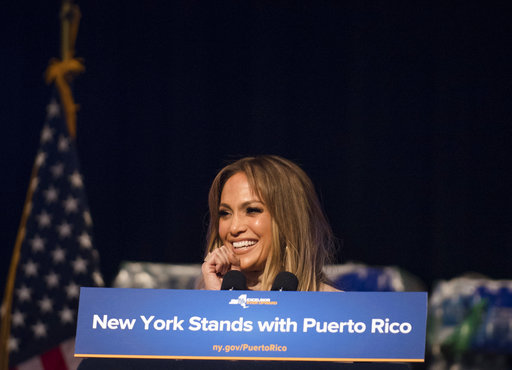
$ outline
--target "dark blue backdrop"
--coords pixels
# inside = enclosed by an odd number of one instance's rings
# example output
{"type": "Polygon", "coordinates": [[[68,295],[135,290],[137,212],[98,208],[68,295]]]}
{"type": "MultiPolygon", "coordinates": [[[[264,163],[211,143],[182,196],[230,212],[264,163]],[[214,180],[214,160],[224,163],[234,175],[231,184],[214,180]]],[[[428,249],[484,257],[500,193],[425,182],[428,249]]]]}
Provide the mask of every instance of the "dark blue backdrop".
{"type": "MultiPolygon", "coordinates": [[[[495,278],[510,278],[511,243],[510,210],[510,160],[511,28],[508,7],[468,1],[436,4],[319,1],[114,1],[90,0],[80,4],[83,15],[77,43],[77,55],[84,58],[87,72],[75,81],[75,97],[81,108],[78,117],[78,143],[103,271],[109,282],[122,259],[170,262],[200,262],[206,221],[208,187],[215,173],[228,159],[259,153],[275,153],[297,161],[312,176],[341,245],[339,260],[402,266],[429,283],[438,278],[448,278],[467,271],[477,271],[495,278]]],[[[42,75],[49,59],[59,53],[59,2],[9,2],[4,5],[0,17],[2,82],[1,195],[1,267],[3,284],[15,236],[50,90],[44,85],[42,75]]]]}

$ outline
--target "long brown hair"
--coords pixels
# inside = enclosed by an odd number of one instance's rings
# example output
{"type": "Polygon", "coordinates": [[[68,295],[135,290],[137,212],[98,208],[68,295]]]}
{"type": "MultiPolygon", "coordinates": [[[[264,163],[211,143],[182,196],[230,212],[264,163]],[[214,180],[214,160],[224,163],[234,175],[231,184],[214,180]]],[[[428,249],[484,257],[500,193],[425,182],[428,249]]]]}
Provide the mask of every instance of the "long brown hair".
{"type": "Polygon", "coordinates": [[[299,283],[298,291],[315,291],[320,289],[320,284],[326,282],[322,270],[324,264],[330,262],[334,249],[334,240],[331,229],[323,212],[311,180],[299,166],[289,160],[273,155],[243,158],[224,167],[215,178],[209,191],[209,205],[210,219],[207,238],[207,253],[223,245],[219,235],[219,207],[222,190],[227,180],[236,173],[243,172],[247,177],[250,186],[265,204],[272,217],[272,240],[271,247],[262,276],[262,285],[264,289],[269,289],[276,275],[284,270],[294,273],[298,277],[299,283]]]}

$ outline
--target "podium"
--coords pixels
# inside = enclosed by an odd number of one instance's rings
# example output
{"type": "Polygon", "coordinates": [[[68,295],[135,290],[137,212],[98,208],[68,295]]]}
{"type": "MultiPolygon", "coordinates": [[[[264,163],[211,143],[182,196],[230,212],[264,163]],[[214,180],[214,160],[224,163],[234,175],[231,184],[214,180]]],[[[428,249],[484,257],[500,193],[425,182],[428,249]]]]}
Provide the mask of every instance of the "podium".
{"type": "Polygon", "coordinates": [[[127,369],[195,369],[199,368],[218,369],[379,369],[389,368],[406,369],[408,362],[423,362],[425,348],[427,293],[341,292],[214,291],[147,289],[81,288],[75,351],[75,356],[85,358],[80,369],[122,368],[127,369]]]}

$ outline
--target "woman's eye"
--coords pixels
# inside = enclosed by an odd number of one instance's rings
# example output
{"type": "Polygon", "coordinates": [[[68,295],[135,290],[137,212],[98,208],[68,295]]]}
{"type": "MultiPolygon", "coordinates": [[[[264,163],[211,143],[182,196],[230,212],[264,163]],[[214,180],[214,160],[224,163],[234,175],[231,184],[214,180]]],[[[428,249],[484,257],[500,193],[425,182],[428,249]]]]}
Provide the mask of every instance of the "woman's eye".
{"type": "Polygon", "coordinates": [[[219,210],[219,216],[222,217],[227,216],[229,214],[228,211],[224,210],[219,210]]]}
{"type": "Polygon", "coordinates": [[[251,207],[247,208],[247,214],[262,213],[263,211],[264,210],[260,208],[251,207]]]}

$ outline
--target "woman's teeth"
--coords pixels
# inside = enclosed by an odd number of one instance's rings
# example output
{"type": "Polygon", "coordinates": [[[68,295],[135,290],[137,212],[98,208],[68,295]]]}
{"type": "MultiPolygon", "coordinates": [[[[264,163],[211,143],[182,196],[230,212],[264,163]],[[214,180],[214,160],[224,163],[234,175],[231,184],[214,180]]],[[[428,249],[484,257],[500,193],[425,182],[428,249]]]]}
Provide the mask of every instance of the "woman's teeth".
{"type": "Polygon", "coordinates": [[[238,248],[248,247],[253,245],[256,244],[256,241],[252,241],[244,240],[246,241],[233,242],[232,244],[235,249],[238,248]]]}

